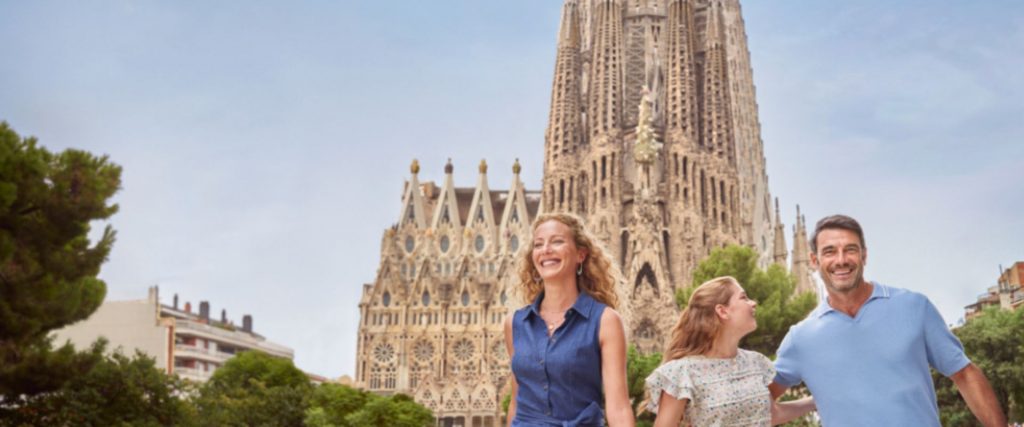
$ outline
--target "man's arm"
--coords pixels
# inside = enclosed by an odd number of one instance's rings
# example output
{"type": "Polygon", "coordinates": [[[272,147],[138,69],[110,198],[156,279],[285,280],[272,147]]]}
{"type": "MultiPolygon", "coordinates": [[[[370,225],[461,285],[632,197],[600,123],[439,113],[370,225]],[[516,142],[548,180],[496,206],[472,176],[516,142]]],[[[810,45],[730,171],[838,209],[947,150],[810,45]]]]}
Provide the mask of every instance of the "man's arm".
{"type": "Polygon", "coordinates": [[[770,392],[771,398],[773,402],[775,401],[787,391],[789,387],[782,385],[777,382],[773,381],[768,387],[770,392]]]}
{"type": "Polygon", "coordinates": [[[987,427],[1002,427],[1007,425],[1007,420],[991,386],[983,372],[975,364],[971,363],[950,377],[958,389],[974,416],[987,427]]]}

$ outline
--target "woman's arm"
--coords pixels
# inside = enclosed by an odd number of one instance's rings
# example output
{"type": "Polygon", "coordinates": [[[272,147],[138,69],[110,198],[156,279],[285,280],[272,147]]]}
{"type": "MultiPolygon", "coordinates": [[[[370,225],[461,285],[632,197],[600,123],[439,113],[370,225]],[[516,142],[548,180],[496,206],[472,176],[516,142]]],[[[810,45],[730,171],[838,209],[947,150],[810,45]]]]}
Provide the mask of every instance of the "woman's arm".
{"type": "MultiPolygon", "coordinates": [[[[511,365],[512,357],[514,353],[512,327],[513,314],[509,314],[506,318],[504,325],[505,344],[508,355],[508,359],[511,365]]],[[[511,426],[512,421],[515,417],[516,405],[516,398],[518,385],[514,375],[510,372],[510,379],[511,385],[510,389],[511,397],[508,409],[507,418],[507,426],[511,426]]]]}
{"type": "Polygon", "coordinates": [[[662,392],[659,399],[658,412],[654,423],[654,427],[678,427],[682,422],[685,412],[686,405],[688,401],[687,399],[677,399],[668,393],[662,392]]]}
{"type": "Polygon", "coordinates": [[[603,313],[600,322],[599,340],[601,349],[601,367],[605,399],[606,415],[609,427],[632,427],[636,424],[628,394],[628,387],[626,379],[626,344],[623,324],[621,318],[617,312],[610,308],[606,308],[603,313]]]}
{"type": "Polygon", "coordinates": [[[771,408],[771,425],[777,425],[787,423],[816,409],[813,397],[806,397],[796,400],[783,402],[773,401],[771,408]]]}

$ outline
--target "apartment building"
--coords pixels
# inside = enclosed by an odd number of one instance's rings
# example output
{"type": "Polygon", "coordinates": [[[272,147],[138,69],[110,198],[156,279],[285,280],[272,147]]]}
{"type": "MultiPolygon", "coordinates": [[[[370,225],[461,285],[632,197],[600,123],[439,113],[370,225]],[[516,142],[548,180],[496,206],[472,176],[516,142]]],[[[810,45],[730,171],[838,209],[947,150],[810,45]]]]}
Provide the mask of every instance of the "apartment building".
{"type": "Polygon", "coordinates": [[[244,315],[240,326],[228,319],[226,310],[221,310],[219,319],[211,317],[209,301],[201,301],[196,312],[188,301],[179,307],[178,296],[174,295],[171,305],[160,304],[158,287],[150,287],[147,298],[140,300],[106,301],[86,320],[61,329],[55,333],[55,343],[59,345],[69,339],[77,348],[85,348],[102,336],[110,342],[110,349],[120,348],[125,354],[133,354],[137,349],[154,358],[157,366],[169,374],[176,374],[183,378],[199,382],[208,380],[215,370],[241,351],[259,351],[275,357],[293,359],[294,351],[289,347],[273,342],[254,332],[252,315],[244,315]]]}

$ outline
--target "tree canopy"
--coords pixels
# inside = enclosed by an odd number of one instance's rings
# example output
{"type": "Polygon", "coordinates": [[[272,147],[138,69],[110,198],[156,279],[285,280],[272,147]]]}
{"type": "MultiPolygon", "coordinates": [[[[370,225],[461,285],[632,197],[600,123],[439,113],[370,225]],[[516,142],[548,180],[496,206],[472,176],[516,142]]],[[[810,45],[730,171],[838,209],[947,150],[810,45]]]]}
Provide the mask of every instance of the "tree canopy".
{"type": "Polygon", "coordinates": [[[110,162],[106,156],[96,157],[84,151],[70,149],[55,154],[39,145],[36,138],[19,136],[6,122],[0,122],[0,405],[36,394],[59,389],[64,382],[98,360],[87,355],[78,355],[69,345],[54,351],[47,335],[50,331],[86,318],[101,304],[106,292],[105,283],[96,277],[113,244],[115,234],[109,224],[94,245],[88,238],[92,221],[107,219],[117,211],[117,205],[109,202],[120,186],[121,168],[110,162]]]}
{"type": "MultiPolygon", "coordinates": [[[[968,358],[985,373],[993,388],[1001,407],[1009,413],[1009,422],[1024,422],[1024,331],[1024,308],[1013,311],[992,307],[987,309],[980,315],[952,331],[961,340],[968,358]]],[[[941,420],[944,426],[967,426],[976,425],[977,421],[971,413],[951,380],[933,371],[935,381],[941,420]]]]}
{"type": "Polygon", "coordinates": [[[109,356],[105,356],[107,342],[101,338],[89,348],[79,353],[80,358],[89,360],[90,366],[72,377],[54,391],[26,397],[16,407],[0,408],[0,418],[13,425],[150,426],[187,425],[192,422],[194,412],[188,402],[178,397],[187,392],[188,386],[181,380],[168,376],[156,366],[153,358],[138,352],[131,358],[118,351],[109,356]]]}
{"type": "Polygon", "coordinates": [[[306,401],[313,388],[306,375],[293,364],[291,360],[278,358],[254,351],[247,351],[236,355],[215,371],[209,381],[201,387],[199,395],[195,401],[200,418],[212,425],[233,426],[302,426],[307,405],[306,401]]]}

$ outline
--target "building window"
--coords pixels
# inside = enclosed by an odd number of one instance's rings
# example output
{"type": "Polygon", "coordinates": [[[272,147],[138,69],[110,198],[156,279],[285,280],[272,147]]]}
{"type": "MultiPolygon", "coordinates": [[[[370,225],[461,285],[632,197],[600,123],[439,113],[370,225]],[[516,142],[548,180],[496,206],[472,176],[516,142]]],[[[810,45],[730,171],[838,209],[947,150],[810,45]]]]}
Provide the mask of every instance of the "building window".
{"type": "Polygon", "coordinates": [[[442,252],[446,253],[448,250],[450,246],[450,241],[448,236],[446,235],[445,235],[441,237],[440,242],[440,248],[442,252]]]}
{"type": "Polygon", "coordinates": [[[382,303],[384,307],[388,307],[390,304],[391,297],[389,292],[385,291],[383,295],[382,296],[382,303]]]}
{"type": "Polygon", "coordinates": [[[509,244],[510,251],[514,253],[518,250],[519,246],[519,241],[517,236],[513,235],[510,239],[509,244]]]}
{"type": "Polygon", "coordinates": [[[485,244],[485,241],[482,235],[477,235],[474,242],[475,248],[477,252],[482,252],[484,248],[485,244]]]}
{"type": "Polygon", "coordinates": [[[470,301],[470,296],[468,292],[464,290],[461,296],[461,301],[463,306],[468,306],[470,301]]]}
{"type": "Polygon", "coordinates": [[[415,239],[411,236],[407,236],[405,242],[405,248],[406,252],[412,252],[415,247],[415,239]]]}
{"type": "Polygon", "coordinates": [[[428,291],[424,291],[422,294],[421,300],[423,305],[425,306],[429,306],[430,302],[430,295],[428,291]]]}

